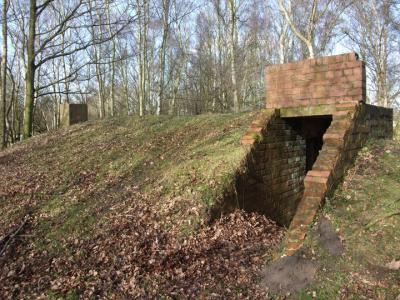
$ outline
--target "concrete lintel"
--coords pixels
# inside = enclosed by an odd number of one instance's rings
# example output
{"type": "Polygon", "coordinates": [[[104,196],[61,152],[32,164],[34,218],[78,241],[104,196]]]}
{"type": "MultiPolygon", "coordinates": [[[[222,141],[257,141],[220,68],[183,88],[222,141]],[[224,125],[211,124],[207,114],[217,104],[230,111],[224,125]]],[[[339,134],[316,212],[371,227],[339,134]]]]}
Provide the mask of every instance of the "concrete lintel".
{"type": "Polygon", "coordinates": [[[280,111],[280,117],[285,118],[294,117],[311,116],[332,115],[336,110],[336,108],[334,104],[328,104],[326,105],[305,106],[303,107],[299,106],[297,107],[281,108],[280,111]]]}

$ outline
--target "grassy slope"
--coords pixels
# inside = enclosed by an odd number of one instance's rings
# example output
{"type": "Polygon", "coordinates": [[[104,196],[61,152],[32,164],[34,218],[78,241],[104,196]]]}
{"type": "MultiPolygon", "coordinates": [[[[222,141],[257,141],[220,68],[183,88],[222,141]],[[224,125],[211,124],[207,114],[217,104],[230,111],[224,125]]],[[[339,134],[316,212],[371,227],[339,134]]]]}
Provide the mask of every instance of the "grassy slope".
{"type": "Polygon", "coordinates": [[[5,234],[12,221],[20,221],[25,212],[23,203],[28,205],[30,196],[33,192],[34,210],[46,216],[47,222],[41,222],[44,234],[56,239],[59,234],[81,234],[81,230],[90,230],[90,225],[115,204],[127,197],[126,187],[132,187],[157,198],[169,199],[167,204],[160,201],[156,204],[159,210],[167,213],[178,222],[182,214],[188,214],[187,206],[202,213],[213,201],[213,196],[219,193],[229,181],[233,170],[239,166],[247,149],[237,143],[252,119],[250,113],[237,116],[229,115],[214,116],[206,115],[193,118],[146,117],[143,121],[136,118],[115,119],[75,126],[59,132],[37,137],[11,149],[0,157],[1,170],[7,177],[0,184],[5,201],[1,201],[0,208],[4,216],[0,221],[0,234],[5,234]],[[47,230],[46,225],[53,225],[51,233],[47,230]],[[172,214],[170,205],[173,201],[174,205],[172,214]],[[54,222],[61,223],[54,229],[54,222]]]}
{"type": "Polygon", "coordinates": [[[229,291],[233,297],[254,284],[252,266],[262,267],[261,257],[274,242],[271,236],[282,237],[282,231],[267,220],[257,217],[235,216],[212,227],[202,226],[207,220],[207,210],[226,187],[231,184],[234,172],[240,165],[249,148],[238,143],[254,116],[251,112],[237,115],[205,115],[194,117],[156,117],[112,119],[78,125],[56,132],[33,138],[0,154],[0,198],[0,237],[16,227],[28,211],[33,211],[33,217],[24,233],[0,264],[2,286],[0,292],[4,297],[66,296],[115,295],[150,297],[152,293],[171,295],[188,291],[184,286],[197,278],[191,285],[193,294],[207,293],[208,287],[213,291],[217,291],[216,285],[234,286],[229,291]],[[200,278],[197,269],[219,267],[215,271],[215,277],[200,278]],[[220,239],[211,238],[215,234],[227,237],[220,239]],[[197,259],[187,262],[181,256],[197,259]],[[177,261],[172,265],[168,265],[168,260],[177,261]]]}
{"type": "MultiPolygon", "coordinates": [[[[256,273],[262,266],[262,256],[274,243],[269,242],[272,236],[282,237],[282,233],[264,219],[254,216],[232,216],[209,228],[200,226],[206,219],[207,209],[232,178],[232,170],[238,167],[247,150],[237,143],[254,116],[250,114],[173,118],[148,117],[140,121],[134,117],[79,125],[54,133],[34,138],[0,154],[0,212],[0,237],[18,224],[29,207],[33,207],[33,219],[5,262],[0,260],[1,278],[0,295],[33,298],[40,294],[46,297],[71,297],[97,295],[111,298],[116,295],[128,297],[148,297],[158,295],[189,295],[238,298],[260,292],[260,288],[254,287],[256,273]]],[[[399,271],[390,271],[384,266],[393,259],[399,260],[399,216],[385,217],[400,210],[400,146],[394,142],[378,143],[364,148],[356,164],[321,213],[330,218],[342,237],[346,249],[343,257],[331,258],[321,246],[315,230],[311,229],[306,245],[306,255],[317,259],[321,266],[318,275],[318,282],[308,289],[295,294],[293,298],[310,299],[314,293],[320,299],[357,299],[364,295],[373,299],[394,299],[398,293],[399,271]]]]}
{"type": "Polygon", "coordinates": [[[318,282],[310,288],[294,295],[294,298],[307,299],[312,299],[313,293],[319,299],[395,299],[400,293],[400,270],[390,270],[385,266],[393,260],[400,261],[400,146],[397,141],[373,141],[363,149],[358,158],[354,167],[349,170],[343,182],[334,195],[326,204],[321,213],[329,218],[342,239],[345,249],[344,256],[337,258],[331,257],[322,247],[315,228],[310,230],[310,234],[307,240],[307,256],[314,258],[319,261],[318,282]]]}

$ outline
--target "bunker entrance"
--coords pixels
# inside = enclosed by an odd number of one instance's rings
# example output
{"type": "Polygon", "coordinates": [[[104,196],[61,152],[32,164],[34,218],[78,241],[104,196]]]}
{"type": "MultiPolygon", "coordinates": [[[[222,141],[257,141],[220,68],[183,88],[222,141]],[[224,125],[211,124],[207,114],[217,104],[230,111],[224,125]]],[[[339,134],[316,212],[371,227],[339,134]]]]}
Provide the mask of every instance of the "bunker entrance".
{"type": "Polygon", "coordinates": [[[318,156],[323,144],[323,136],[326,131],[330,125],[332,120],[332,116],[327,115],[325,116],[319,116],[297,117],[285,118],[285,121],[289,124],[291,128],[299,134],[305,141],[306,145],[306,172],[311,170],[318,156]]]}
{"type": "Polygon", "coordinates": [[[228,212],[238,207],[247,211],[261,213],[274,220],[280,225],[289,226],[304,192],[304,178],[315,162],[323,145],[323,136],[332,121],[332,116],[297,117],[283,118],[278,117],[270,120],[267,126],[247,157],[243,172],[237,174],[235,188],[224,195],[223,205],[214,212],[216,218],[218,211],[228,212]]]}

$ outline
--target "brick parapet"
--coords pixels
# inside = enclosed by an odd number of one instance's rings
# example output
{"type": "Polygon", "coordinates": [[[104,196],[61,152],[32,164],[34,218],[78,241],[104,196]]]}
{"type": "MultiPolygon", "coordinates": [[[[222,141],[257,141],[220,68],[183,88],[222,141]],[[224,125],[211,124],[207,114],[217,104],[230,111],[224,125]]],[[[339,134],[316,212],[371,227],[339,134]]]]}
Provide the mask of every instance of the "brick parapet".
{"type": "Polygon", "coordinates": [[[365,63],[359,60],[356,53],[346,54],[312,59],[281,65],[274,65],[266,67],[266,108],[277,108],[322,105],[320,104],[357,103],[365,101],[366,97],[366,80],[365,63]]]}

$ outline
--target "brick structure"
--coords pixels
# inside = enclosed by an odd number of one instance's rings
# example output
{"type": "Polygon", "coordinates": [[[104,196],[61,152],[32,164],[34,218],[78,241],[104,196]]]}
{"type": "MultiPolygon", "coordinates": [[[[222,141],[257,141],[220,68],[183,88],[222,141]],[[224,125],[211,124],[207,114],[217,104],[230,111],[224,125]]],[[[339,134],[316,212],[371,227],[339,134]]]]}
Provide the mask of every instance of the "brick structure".
{"type": "Polygon", "coordinates": [[[307,231],[324,199],[332,192],[343,176],[346,169],[354,160],[358,152],[369,138],[391,138],[393,134],[393,110],[366,104],[365,64],[358,60],[358,55],[354,53],[313,59],[293,63],[268,67],[266,72],[267,86],[267,108],[251,126],[240,142],[250,146],[244,169],[237,177],[235,194],[230,196],[228,203],[234,204],[247,210],[263,212],[281,224],[289,225],[285,248],[285,255],[293,255],[301,246],[307,231]]]}
{"type": "Polygon", "coordinates": [[[79,104],[65,103],[61,105],[60,110],[61,127],[65,127],[82,122],[84,122],[88,120],[88,109],[87,104],[79,104]]]}
{"type": "Polygon", "coordinates": [[[325,104],[352,103],[358,103],[366,100],[366,82],[365,63],[358,60],[358,56],[355,52],[350,54],[340,55],[306,60],[287,64],[268,66],[266,72],[267,100],[267,108],[301,107],[325,104]]]}
{"type": "Polygon", "coordinates": [[[248,155],[246,167],[246,175],[238,178],[236,190],[237,200],[242,208],[248,211],[257,211],[265,214],[276,220],[283,225],[288,225],[293,217],[298,203],[303,193],[303,180],[306,169],[306,140],[292,128],[289,124],[279,117],[279,113],[274,110],[268,110],[263,114],[268,116],[268,121],[255,120],[247,135],[242,138],[242,144],[254,144],[248,155]],[[253,199],[253,201],[247,201],[247,199],[253,199]]]}

